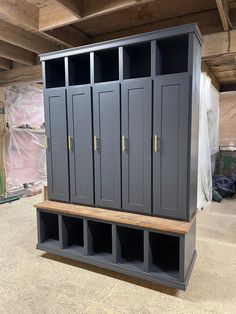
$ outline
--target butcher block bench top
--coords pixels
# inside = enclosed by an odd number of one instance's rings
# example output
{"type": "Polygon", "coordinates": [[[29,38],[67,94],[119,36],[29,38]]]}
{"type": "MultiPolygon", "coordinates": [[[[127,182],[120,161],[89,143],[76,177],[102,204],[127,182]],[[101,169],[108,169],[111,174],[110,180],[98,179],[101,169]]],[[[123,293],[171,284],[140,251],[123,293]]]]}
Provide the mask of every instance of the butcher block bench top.
{"type": "Polygon", "coordinates": [[[38,204],[34,205],[37,209],[44,209],[49,211],[63,214],[67,214],[77,216],[82,218],[95,219],[106,222],[129,225],[130,226],[139,227],[156,231],[160,231],[182,235],[187,234],[191,227],[196,215],[193,218],[190,222],[180,221],[139,214],[130,213],[122,211],[117,211],[113,210],[94,207],[85,206],[46,200],[38,204]]]}

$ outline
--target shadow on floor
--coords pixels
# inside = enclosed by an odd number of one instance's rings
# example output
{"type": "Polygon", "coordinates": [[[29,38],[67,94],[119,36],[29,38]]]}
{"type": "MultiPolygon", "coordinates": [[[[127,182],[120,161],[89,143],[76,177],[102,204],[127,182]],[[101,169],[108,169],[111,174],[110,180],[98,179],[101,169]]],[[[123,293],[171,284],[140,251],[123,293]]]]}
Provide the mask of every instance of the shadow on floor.
{"type": "Polygon", "coordinates": [[[41,255],[44,259],[45,258],[69,265],[75,267],[81,268],[85,270],[91,271],[102,275],[107,276],[130,283],[136,285],[149,289],[163,293],[173,296],[177,296],[178,294],[178,290],[171,288],[166,287],[140,279],[136,278],[123,274],[118,273],[114,271],[108,270],[95,266],[81,262],[54,255],[49,253],[45,253],[41,255]]]}

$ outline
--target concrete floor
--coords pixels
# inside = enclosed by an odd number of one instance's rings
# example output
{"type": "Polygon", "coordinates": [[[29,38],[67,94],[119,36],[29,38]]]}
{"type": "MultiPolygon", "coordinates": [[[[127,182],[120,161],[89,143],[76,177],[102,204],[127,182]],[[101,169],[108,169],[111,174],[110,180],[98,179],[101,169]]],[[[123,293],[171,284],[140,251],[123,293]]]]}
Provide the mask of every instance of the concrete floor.
{"type": "Polygon", "coordinates": [[[190,281],[187,292],[179,291],[152,284],[112,272],[106,271],[84,264],[53,256],[35,249],[36,241],[36,219],[35,210],[31,205],[41,201],[42,195],[31,198],[25,198],[13,203],[0,206],[0,313],[8,314],[43,313],[61,313],[65,314],[80,313],[136,313],[146,314],[151,313],[189,313],[209,313],[232,314],[236,313],[236,199],[224,200],[222,204],[214,203],[208,205],[206,209],[198,214],[197,225],[197,241],[198,257],[190,281]]]}

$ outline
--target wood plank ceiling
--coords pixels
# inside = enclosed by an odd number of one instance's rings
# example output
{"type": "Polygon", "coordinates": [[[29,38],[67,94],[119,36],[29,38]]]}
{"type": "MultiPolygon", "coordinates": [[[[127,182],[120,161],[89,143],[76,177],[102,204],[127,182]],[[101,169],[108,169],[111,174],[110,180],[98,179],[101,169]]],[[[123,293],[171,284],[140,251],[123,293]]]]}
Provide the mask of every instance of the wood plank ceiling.
{"type": "Polygon", "coordinates": [[[0,0],[0,85],[6,85],[15,82],[26,82],[41,81],[41,73],[38,58],[38,54],[105,40],[178,25],[193,22],[197,22],[204,37],[204,44],[202,52],[203,69],[212,77],[215,87],[223,86],[224,89],[236,87],[236,0],[111,0],[0,0]]]}

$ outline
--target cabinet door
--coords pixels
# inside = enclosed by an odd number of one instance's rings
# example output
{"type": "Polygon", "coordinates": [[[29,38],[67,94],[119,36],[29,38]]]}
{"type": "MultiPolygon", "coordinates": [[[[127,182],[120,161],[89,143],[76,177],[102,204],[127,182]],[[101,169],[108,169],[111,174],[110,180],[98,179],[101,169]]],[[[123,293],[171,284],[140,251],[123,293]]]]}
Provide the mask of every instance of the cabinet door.
{"type": "Polygon", "coordinates": [[[122,135],[123,139],[122,158],[122,199],[123,209],[144,213],[151,213],[151,149],[152,127],[151,114],[152,116],[152,88],[151,79],[136,79],[138,80],[127,81],[122,84],[122,135]]]}
{"type": "Polygon", "coordinates": [[[189,81],[188,74],[174,74],[157,77],[154,81],[153,133],[157,140],[156,149],[153,153],[153,214],[174,218],[186,219],[187,189],[188,147],[188,116],[189,94],[189,81]]]}
{"type": "Polygon", "coordinates": [[[92,139],[92,113],[91,92],[91,88],[88,86],[83,86],[79,87],[72,87],[68,89],[67,94],[68,120],[68,129],[71,143],[70,144],[69,156],[70,160],[70,193],[72,202],[81,204],[90,205],[94,205],[93,170],[93,162],[92,139]]]}
{"type": "Polygon", "coordinates": [[[49,199],[59,201],[69,202],[69,182],[68,159],[67,132],[67,123],[66,100],[66,95],[65,88],[55,88],[57,89],[45,90],[44,92],[45,122],[46,134],[48,138],[48,146],[46,154],[47,160],[47,171],[48,189],[48,193],[49,199]]]}
{"type": "Polygon", "coordinates": [[[94,100],[93,104],[94,110],[94,142],[95,148],[94,152],[95,174],[95,204],[98,206],[121,209],[121,201],[120,156],[120,90],[119,83],[107,83],[105,84],[100,84],[94,87],[94,100]]]}

